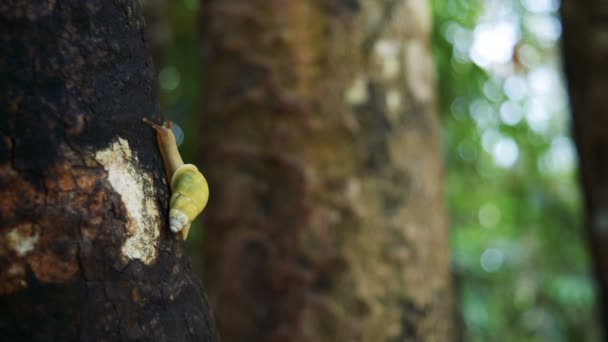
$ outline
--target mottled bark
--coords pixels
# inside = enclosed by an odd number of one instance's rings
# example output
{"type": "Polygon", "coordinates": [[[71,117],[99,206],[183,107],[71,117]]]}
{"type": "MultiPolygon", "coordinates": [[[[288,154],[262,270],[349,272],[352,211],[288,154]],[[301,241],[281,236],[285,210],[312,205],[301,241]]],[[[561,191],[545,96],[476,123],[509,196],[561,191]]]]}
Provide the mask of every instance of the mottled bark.
{"type": "Polygon", "coordinates": [[[606,111],[608,104],[608,2],[601,0],[587,0],[583,1],[566,0],[562,2],[564,61],[572,113],[574,133],[579,156],[581,182],[584,194],[586,227],[599,287],[601,313],[605,336],[608,336],[608,274],[608,117],[606,111]]]}
{"type": "Polygon", "coordinates": [[[126,341],[131,340],[176,341],[215,341],[213,325],[206,300],[189,264],[180,238],[167,229],[168,190],[153,131],[140,120],[145,116],[160,122],[150,59],[143,33],[143,21],[138,1],[101,1],[4,1],[0,6],[0,338],[6,341],[126,341]]]}
{"type": "Polygon", "coordinates": [[[210,183],[212,200],[205,216],[204,270],[216,312],[220,334],[225,341],[450,341],[452,322],[452,293],[450,285],[446,218],[443,202],[439,126],[435,111],[434,72],[430,46],[430,16],[427,0],[346,0],[338,1],[300,0],[203,0],[201,49],[203,66],[201,157],[210,183]]]}

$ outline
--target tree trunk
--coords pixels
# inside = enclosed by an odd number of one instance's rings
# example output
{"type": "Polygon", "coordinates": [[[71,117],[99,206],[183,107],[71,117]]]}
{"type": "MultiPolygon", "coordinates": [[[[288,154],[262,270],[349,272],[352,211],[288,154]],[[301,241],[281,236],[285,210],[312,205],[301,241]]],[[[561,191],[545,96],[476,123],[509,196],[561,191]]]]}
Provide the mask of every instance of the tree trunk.
{"type": "Polygon", "coordinates": [[[586,226],[599,288],[601,313],[605,336],[608,336],[608,261],[608,116],[605,111],[608,106],[608,15],[608,3],[602,0],[590,0],[584,1],[564,0],[562,4],[563,30],[563,44],[564,60],[571,105],[575,140],[579,154],[580,174],[586,209],[585,214],[586,226]]]}
{"type": "Polygon", "coordinates": [[[0,3],[0,196],[0,337],[7,341],[120,341],[137,340],[160,341],[216,341],[208,305],[190,266],[179,236],[170,233],[167,227],[168,190],[153,131],[142,123],[143,116],[159,121],[151,61],[143,34],[143,21],[138,1],[101,1],[13,1],[0,3]]]}
{"type": "Polygon", "coordinates": [[[427,0],[350,0],[326,2],[313,0],[206,0],[202,6],[203,116],[201,130],[201,157],[209,179],[212,199],[205,215],[204,269],[211,300],[215,304],[219,333],[225,341],[451,341],[453,319],[446,217],[443,200],[440,131],[435,109],[435,78],[430,46],[430,15],[427,0]]]}

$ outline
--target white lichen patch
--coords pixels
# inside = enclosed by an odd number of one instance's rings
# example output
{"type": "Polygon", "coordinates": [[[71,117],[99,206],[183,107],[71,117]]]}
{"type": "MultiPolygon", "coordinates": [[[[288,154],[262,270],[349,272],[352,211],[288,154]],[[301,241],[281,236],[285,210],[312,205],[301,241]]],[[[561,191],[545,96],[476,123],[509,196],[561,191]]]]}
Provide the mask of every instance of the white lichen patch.
{"type": "Polygon", "coordinates": [[[121,250],[125,257],[132,260],[137,259],[147,264],[153,263],[157,255],[157,242],[160,234],[159,223],[160,212],[154,197],[146,194],[153,186],[152,177],[138,167],[138,160],[132,153],[126,140],[120,138],[106,149],[98,151],[95,155],[95,159],[102,164],[108,173],[108,180],[116,192],[120,195],[128,214],[127,231],[128,236],[121,250]]]}
{"type": "Polygon", "coordinates": [[[15,227],[11,229],[7,236],[8,240],[9,247],[14,251],[21,257],[25,255],[34,249],[39,239],[39,233],[37,229],[30,223],[26,223],[15,227]]]}

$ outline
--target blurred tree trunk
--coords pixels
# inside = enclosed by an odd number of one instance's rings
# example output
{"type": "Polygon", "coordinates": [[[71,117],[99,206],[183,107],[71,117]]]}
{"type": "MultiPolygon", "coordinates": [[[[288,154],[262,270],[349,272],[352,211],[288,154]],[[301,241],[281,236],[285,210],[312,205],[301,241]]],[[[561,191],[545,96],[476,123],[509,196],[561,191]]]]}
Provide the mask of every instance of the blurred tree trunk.
{"type": "Polygon", "coordinates": [[[453,319],[446,217],[444,210],[439,126],[435,108],[435,77],[430,45],[430,4],[424,0],[348,0],[327,2],[311,0],[207,0],[202,2],[202,30],[201,45],[203,74],[201,144],[201,158],[210,182],[212,199],[205,216],[204,271],[217,318],[219,333],[225,341],[451,341],[453,319]]]}
{"type": "Polygon", "coordinates": [[[583,189],[586,208],[586,226],[598,282],[601,301],[601,313],[605,336],[608,336],[608,261],[608,115],[606,111],[608,104],[608,2],[596,0],[579,1],[564,0],[562,4],[564,61],[572,111],[574,134],[579,154],[581,185],[583,189]]]}
{"type": "Polygon", "coordinates": [[[216,340],[207,302],[189,264],[179,237],[169,233],[166,222],[168,191],[153,131],[141,122],[144,115],[159,121],[150,56],[143,35],[143,21],[139,1],[90,1],[6,2],[0,5],[0,177],[0,338],[6,341],[115,341],[144,340],[151,341],[216,340]]]}

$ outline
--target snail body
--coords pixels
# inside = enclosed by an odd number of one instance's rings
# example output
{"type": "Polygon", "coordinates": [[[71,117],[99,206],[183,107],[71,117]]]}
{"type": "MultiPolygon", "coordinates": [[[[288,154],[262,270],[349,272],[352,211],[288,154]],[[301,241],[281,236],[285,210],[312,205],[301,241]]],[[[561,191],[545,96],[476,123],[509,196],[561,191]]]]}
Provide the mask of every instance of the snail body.
{"type": "Polygon", "coordinates": [[[169,120],[162,125],[158,125],[144,118],[144,122],[150,125],[155,130],[158,144],[164,162],[167,175],[171,190],[169,218],[170,228],[175,233],[180,232],[184,240],[186,239],[192,222],[202,211],[208,202],[209,192],[208,184],[205,178],[195,165],[191,164],[184,164],[178,149],[174,134],[171,129],[172,124],[169,120]]]}

